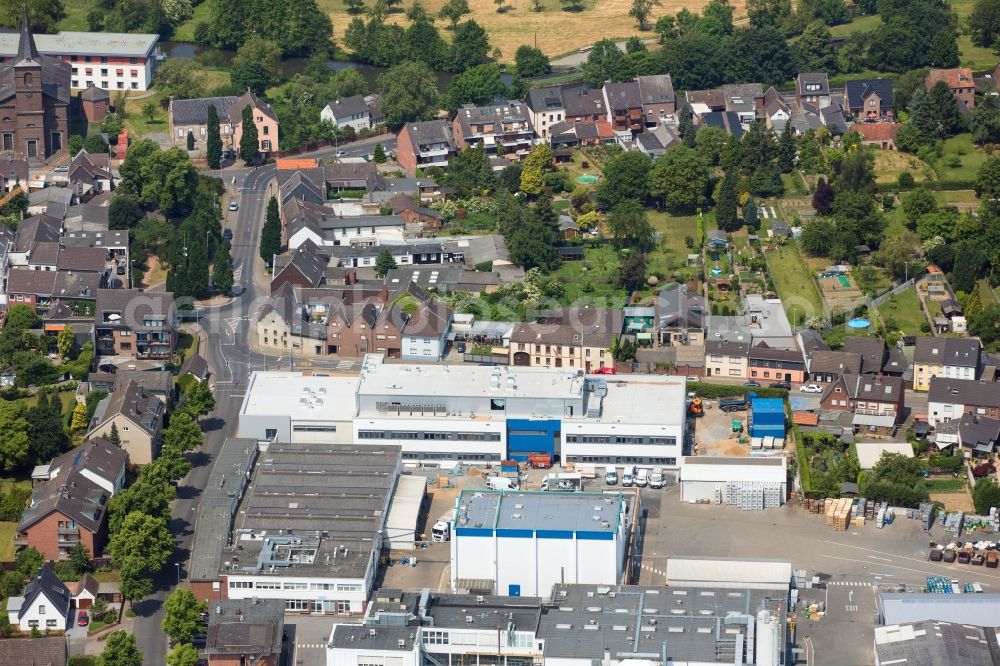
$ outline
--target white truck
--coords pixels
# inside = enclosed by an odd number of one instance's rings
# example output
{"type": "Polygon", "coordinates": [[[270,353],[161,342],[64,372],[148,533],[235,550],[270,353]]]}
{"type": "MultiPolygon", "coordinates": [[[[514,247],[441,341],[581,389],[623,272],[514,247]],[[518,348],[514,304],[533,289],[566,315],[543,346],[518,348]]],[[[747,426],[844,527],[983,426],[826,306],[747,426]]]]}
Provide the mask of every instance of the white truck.
{"type": "Polygon", "coordinates": [[[541,491],[572,492],[582,491],[583,483],[583,479],[581,475],[577,473],[550,473],[546,478],[542,480],[541,487],[541,491]]]}
{"type": "Polygon", "coordinates": [[[654,467],[649,477],[649,488],[659,489],[664,486],[664,477],[662,468],[658,467],[654,467]]]}
{"type": "Polygon", "coordinates": [[[519,489],[518,479],[498,476],[492,476],[487,478],[487,488],[491,490],[513,490],[515,491],[519,489]]]}
{"type": "Polygon", "coordinates": [[[635,477],[635,468],[631,466],[628,466],[623,469],[622,480],[622,485],[625,487],[629,487],[633,486],[635,477]]]}
{"type": "Polygon", "coordinates": [[[450,541],[451,535],[453,512],[448,512],[442,516],[432,527],[432,542],[446,542],[450,541]]]}

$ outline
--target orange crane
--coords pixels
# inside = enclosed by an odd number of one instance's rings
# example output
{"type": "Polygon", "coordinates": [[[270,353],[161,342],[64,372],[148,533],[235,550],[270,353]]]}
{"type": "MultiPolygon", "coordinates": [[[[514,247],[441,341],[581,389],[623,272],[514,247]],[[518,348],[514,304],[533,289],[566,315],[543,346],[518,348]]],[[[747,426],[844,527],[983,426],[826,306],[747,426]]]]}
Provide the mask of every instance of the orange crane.
{"type": "MultiPolygon", "coordinates": [[[[45,167],[34,176],[35,179],[48,174],[61,165],[66,162],[69,158],[68,150],[63,149],[53,156],[45,167]]],[[[27,187],[18,181],[10,191],[0,199],[0,207],[5,205],[21,192],[27,193],[27,187]]]]}

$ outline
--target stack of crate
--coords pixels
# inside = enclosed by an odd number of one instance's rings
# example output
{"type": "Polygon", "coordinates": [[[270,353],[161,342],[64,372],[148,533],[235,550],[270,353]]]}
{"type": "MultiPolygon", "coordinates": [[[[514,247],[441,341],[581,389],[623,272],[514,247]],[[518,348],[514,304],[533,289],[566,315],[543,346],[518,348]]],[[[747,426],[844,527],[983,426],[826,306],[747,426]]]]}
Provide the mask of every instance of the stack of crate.
{"type": "Polygon", "coordinates": [[[827,525],[832,527],[838,531],[846,531],[850,523],[852,515],[852,500],[847,498],[843,498],[836,500],[826,502],[826,519],[827,525]]]}

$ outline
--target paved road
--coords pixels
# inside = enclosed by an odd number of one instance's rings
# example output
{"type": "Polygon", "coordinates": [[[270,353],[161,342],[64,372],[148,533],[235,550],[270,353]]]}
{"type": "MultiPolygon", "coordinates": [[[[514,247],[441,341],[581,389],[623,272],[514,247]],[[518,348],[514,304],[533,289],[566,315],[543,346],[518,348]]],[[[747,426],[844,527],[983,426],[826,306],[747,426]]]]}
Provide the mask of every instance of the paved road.
{"type": "Polygon", "coordinates": [[[215,458],[225,438],[235,434],[237,414],[253,360],[246,344],[251,315],[268,289],[255,283],[255,266],[258,256],[258,236],[267,201],[265,190],[275,171],[274,165],[253,169],[224,169],[227,188],[240,202],[239,212],[225,220],[225,226],[234,229],[233,260],[239,286],[233,290],[238,294],[229,304],[205,310],[200,323],[208,338],[201,348],[215,373],[216,409],[203,420],[205,443],[202,450],[192,455],[193,469],[179,486],[177,498],[172,508],[171,531],[175,536],[177,547],[174,558],[155,579],[156,592],[136,607],[138,615],[134,631],[146,666],[162,666],[165,662],[166,638],[160,629],[163,599],[186,573],[186,565],[192,541],[201,490],[207,482],[215,458]]]}

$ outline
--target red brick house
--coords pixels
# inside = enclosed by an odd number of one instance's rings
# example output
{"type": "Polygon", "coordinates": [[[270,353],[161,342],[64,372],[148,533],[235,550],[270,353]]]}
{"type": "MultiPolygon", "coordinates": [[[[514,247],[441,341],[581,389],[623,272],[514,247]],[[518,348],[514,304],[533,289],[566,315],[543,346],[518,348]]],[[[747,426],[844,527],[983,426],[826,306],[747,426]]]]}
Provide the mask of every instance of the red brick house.
{"type": "Polygon", "coordinates": [[[850,130],[861,134],[861,142],[865,145],[873,146],[883,150],[891,150],[895,149],[895,140],[898,124],[892,123],[856,123],[851,126],[850,130]]]}
{"type": "Polygon", "coordinates": [[[930,90],[938,81],[945,81],[957,99],[966,109],[970,110],[974,109],[976,85],[971,68],[964,67],[949,69],[931,69],[925,77],[925,89],[930,90]]]}
{"type": "Polygon", "coordinates": [[[419,231],[441,229],[443,222],[443,218],[441,213],[433,209],[423,206],[408,194],[402,193],[391,198],[392,214],[400,217],[404,220],[407,230],[419,231]]]}
{"type": "Polygon", "coordinates": [[[898,377],[858,375],[843,375],[828,386],[820,398],[822,409],[828,411],[846,411],[855,414],[853,423],[855,432],[885,432],[891,434],[904,417],[904,386],[902,378],[898,377]]]}
{"type": "Polygon", "coordinates": [[[102,438],[96,438],[52,460],[49,464],[37,467],[32,475],[36,484],[32,493],[31,505],[25,511],[17,528],[15,544],[19,546],[33,546],[48,560],[64,560],[75,545],[83,544],[93,556],[101,554],[107,537],[105,516],[109,499],[122,487],[127,459],[125,451],[102,438]]]}
{"type": "Polygon", "coordinates": [[[457,151],[451,123],[444,120],[433,120],[423,122],[407,123],[400,132],[397,138],[396,160],[409,173],[414,173],[416,169],[431,166],[447,167],[449,160],[457,151]]]}

